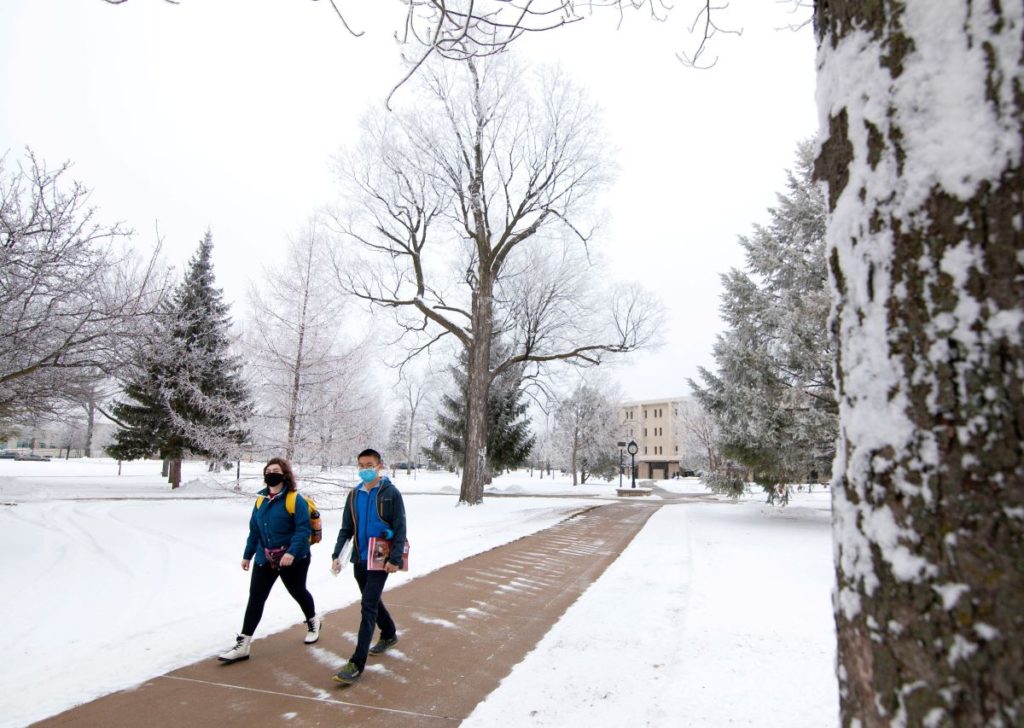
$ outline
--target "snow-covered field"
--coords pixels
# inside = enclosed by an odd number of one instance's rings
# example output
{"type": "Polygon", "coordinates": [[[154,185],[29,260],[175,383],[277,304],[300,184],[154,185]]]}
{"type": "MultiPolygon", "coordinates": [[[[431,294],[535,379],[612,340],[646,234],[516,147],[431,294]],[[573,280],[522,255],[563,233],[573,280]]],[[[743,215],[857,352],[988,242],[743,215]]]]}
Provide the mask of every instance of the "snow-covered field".
{"type": "MultiPolygon", "coordinates": [[[[607,573],[584,594],[532,653],[472,715],[466,726],[568,725],[657,727],[740,725],[825,727],[838,724],[830,595],[832,584],[829,495],[798,493],[785,510],[763,506],[760,496],[740,501],[667,503],[607,573]]],[[[0,726],[19,726],[212,654],[229,644],[240,624],[249,576],[238,567],[260,466],[243,464],[241,492],[235,492],[234,472],[209,475],[201,463],[186,463],[183,487],[174,492],[157,476],[158,462],[125,463],[120,477],[115,462],[101,460],[40,463],[0,460],[0,615],[0,726]]],[[[396,584],[553,524],[580,507],[615,497],[614,484],[572,485],[563,478],[541,479],[522,472],[497,478],[489,493],[523,497],[490,497],[478,508],[457,507],[458,478],[450,474],[396,475],[409,510],[412,568],[396,584]]],[[[328,564],[343,495],[337,479],[353,480],[351,473],[299,472],[302,489],[314,496],[324,513],[325,542],[315,547],[309,585],[321,612],[339,608],[357,599],[354,581],[330,576],[328,564]]],[[[273,590],[257,636],[284,629],[302,618],[283,588],[273,590]]],[[[670,491],[700,493],[699,482],[687,480],[658,483],[670,491]]]]}

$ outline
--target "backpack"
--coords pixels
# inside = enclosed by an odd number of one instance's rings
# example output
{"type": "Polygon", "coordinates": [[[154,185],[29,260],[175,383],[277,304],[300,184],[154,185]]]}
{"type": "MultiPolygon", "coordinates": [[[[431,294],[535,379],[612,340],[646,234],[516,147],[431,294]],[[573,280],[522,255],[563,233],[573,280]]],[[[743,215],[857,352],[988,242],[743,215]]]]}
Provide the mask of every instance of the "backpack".
{"type": "MultiPolygon", "coordinates": [[[[303,495],[303,498],[307,503],[311,528],[311,533],[309,537],[309,544],[319,543],[322,539],[322,525],[320,512],[312,499],[307,496],[303,495]]],[[[286,495],[285,503],[286,511],[294,517],[296,499],[299,494],[295,491],[289,491],[286,495]]],[[[266,496],[261,495],[257,497],[255,506],[258,510],[266,496]]]]}

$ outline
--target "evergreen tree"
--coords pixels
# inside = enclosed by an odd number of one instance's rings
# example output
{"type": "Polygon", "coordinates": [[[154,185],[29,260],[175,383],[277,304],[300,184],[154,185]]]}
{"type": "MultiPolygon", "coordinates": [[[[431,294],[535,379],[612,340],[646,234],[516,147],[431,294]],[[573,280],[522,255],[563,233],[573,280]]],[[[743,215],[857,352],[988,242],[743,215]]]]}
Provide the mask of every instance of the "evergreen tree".
{"type": "Polygon", "coordinates": [[[158,454],[166,460],[179,461],[188,453],[220,461],[229,456],[248,437],[244,425],[252,409],[247,389],[241,378],[241,362],[230,352],[229,325],[229,308],[215,284],[212,262],[212,234],[208,231],[190,262],[184,278],[177,288],[166,310],[167,334],[157,339],[144,354],[138,375],[125,386],[126,400],[115,403],[112,414],[124,427],[115,434],[115,444],[108,448],[109,454],[120,459],[134,459],[158,454]]]}
{"type": "MultiPolygon", "coordinates": [[[[527,408],[521,388],[523,372],[522,367],[511,367],[495,377],[491,384],[487,400],[487,465],[491,474],[498,473],[507,468],[516,468],[525,463],[535,440],[529,433],[529,420],[524,417],[527,408]]],[[[456,458],[459,465],[464,462],[466,420],[467,354],[461,352],[458,365],[450,367],[456,390],[442,396],[441,407],[436,418],[438,426],[437,441],[429,456],[436,461],[443,463],[447,453],[456,458]]],[[[501,344],[492,345],[492,358],[497,359],[504,354],[501,344]]]]}
{"type": "MultiPolygon", "coordinates": [[[[811,141],[799,144],[797,170],[788,173],[787,192],[778,196],[778,206],[770,210],[771,223],[766,227],[756,226],[753,237],[739,239],[746,252],[746,271],[733,270],[724,276],[721,310],[728,327],[715,343],[714,354],[718,368],[716,374],[701,368],[702,386],[689,382],[699,402],[713,417],[718,428],[722,455],[750,469],[756,481],[767,489],[781,482],[804,481],[812,471],[827,473],[835,453],[838,412],[832,377],[833,352],[828,327],[830,297],[825,256],[825,199],[812,177],[814,153],[811,141]]],[[[710,477],[709,484],[734,483],[736,479],[710,477]]]]}

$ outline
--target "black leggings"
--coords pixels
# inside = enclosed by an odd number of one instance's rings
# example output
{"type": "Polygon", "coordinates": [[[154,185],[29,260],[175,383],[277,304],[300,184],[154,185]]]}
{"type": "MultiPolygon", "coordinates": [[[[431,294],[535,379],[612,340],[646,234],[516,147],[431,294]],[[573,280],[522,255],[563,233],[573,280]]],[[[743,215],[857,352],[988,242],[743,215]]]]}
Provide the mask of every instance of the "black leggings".
{"type": "Polygon", "coordinates": [[[241,633],[248,636],[252,636],[262,617],[265,603],[274,584],[279,576],[290,594],[300,606],[307,621],[316,615],[313,597],[306,587],[306,580],[311,558],[294,561],[290,566],[276,570],[267,565],[253,565],[251,575],[250,590],[241,633]]]}

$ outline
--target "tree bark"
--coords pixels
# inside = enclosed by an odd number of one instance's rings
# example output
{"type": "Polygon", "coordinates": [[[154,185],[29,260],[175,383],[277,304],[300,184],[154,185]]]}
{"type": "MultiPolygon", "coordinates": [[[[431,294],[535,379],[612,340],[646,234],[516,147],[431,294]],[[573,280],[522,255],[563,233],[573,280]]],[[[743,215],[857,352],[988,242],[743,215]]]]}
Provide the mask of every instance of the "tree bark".
{"type": "Polygon", "coordinates": [[[181,481],[182,463],[181,459],[175,459],[171,462],[169,479],[172,489],[176,489],[180,487],[181,481]]]}
{"type": "Polygon", "coordinates": [[[460,490],[460,502],[473,505],[481,503],[483,499],[483,489],[487,474],[487,417],[489,388],[491,383],[490,354],[492,323],[492,280],[482,274],[478,289],[473,296],[473,336],[468,351],[467,391],[466,396],[466,438],[464,454],[465,459],[460,490]]]}
{"type": "Polygon", "coordinates": [[[94,436],[95,420],[95,415],[96,409],[94,400],[90,398],[86,406],[87,417],[86,424],[86,429],[83,454],[85,458],[92,458],[92,444],[94,436]]]}
{"type": "Polygon", "coordinates": [[[300,325],[294,367],[292,384],[289,399],[288,424],[286,446],[286,458],[290,461],[294,458],[295,442],[298,413],[299,397],[301,385],[301,372],[305,330],[304,322],[306,302],[304,298],[302,316],[304,321],[300,325]]]}
{"type": "Polygon", "coordinates": [[[837,384],[842,422],[833,479],[840,697],[843,726],[1010,726],[1024,720],[1024,452],[1024,239],[1021,216],[1024,205],[1024,61],[1020,5],[924,0],[870,2],[832,0],[816,4],[820,115],[828,123],[816,172],[828,184],[830,272],[835,295],[832,325],[837,341],[837,384]]]}
{"type": "Polygon", "coordinates": [[[579,424],[577,421],[574,426],[573,438],[571,452],[571,465],[573,486],[577,486],[577,457],[579,445],[579,424]]]}

